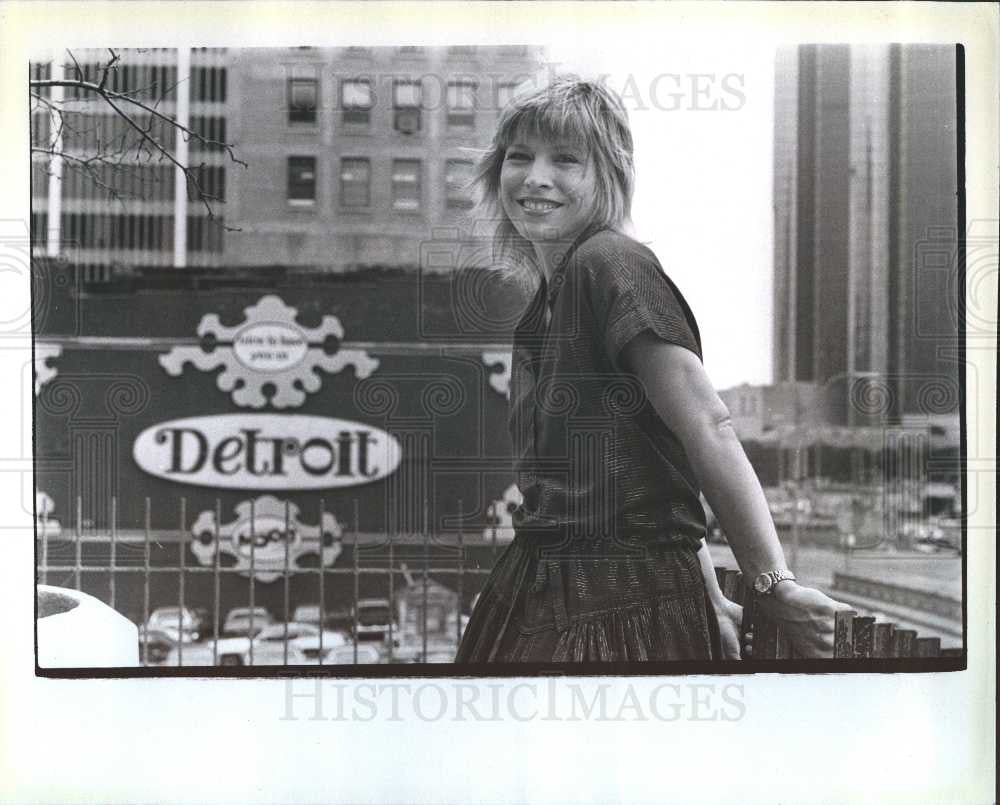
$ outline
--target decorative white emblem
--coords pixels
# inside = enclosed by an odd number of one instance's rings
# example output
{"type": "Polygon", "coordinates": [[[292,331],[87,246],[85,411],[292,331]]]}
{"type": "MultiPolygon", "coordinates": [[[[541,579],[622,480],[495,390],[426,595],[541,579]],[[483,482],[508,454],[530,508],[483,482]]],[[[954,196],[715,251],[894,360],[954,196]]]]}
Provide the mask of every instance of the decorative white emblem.
{"type": "Polygon", "coordinates": [[[39,537],[58,537],[61,533],[61,526],[58,520],[52,517],[54,509],[54,502],[48,494],[39,490],[35,495],[36,530],[39,537]]]}
{"type": "Polygon", "coordinates": [[[338,350],[330,355],[324,350],[324,342],[329,338],[343,339],[344,330],[335,316],[324,316],[319,328],[304,328],[296,323],[297,309],[287,306],[277,295],[267,295],[245,310],[246,322],[234,327],[223,327],[217,314],[205,314],[196,330],[199,337],[215,337],[215,346],[208,353],[200,346],[175,347],[167,354],[160,356],[160,363],[170,376],[179,376],[188,362],[204,372],[224,367],[217,380],[220,390],[232,393],[232,400],[238,406],[259,409],[269,402],[262,389],[268,383],[276,389],[270,403],[274,408],[298,407],[304,403],[307,393],[315,393],[321,386],[320,370],[333,374],[352,364],[357,378],[367,378],[380,364],[363,350],[338,350]]]}
{"type": "Polygon", "coordinates": [[[481,356],[484,364],[492,369],[489,379],[491,387],[499,393],[509,397],[512,366],[512,352],[496,352],[484,351],[481,356]]]}
{"type": "Polygon", "coordinates": [[[491,541],[495,540],[499,542],[512,540],[515,534],[513,529],[512,514],[523,501],[523,497],[516,484],[511,484],[504,492],[501,498],[493,502],[487,509],[487,516],[494,524],[483,530],[484,539],[491,541]]]}
{"type": "Polygon", "coordinates": [[[62,346],[58,344],[36,342],[34,352],[34,395],[39,396],[43,385],[56,377],[58,369],[50,365],[49,361],[59,357],[62,352],[62,346]]]}
{"type": "Polygon", "coordinates": [[[332,513],[324,512],[322,526],[312,526],[301,523],[299,507],[293,503],[287,503],[269,494],[252,501],[246,500],[235,506],[236,519],[228,523],[216,523],[214,511],[208,510],[201,513],[192,527],[192,551],[203,566],[214,566],[217,529],[219,553],[236,559],[235,566],[240,574],[249,577],[252,571],[255,579],[265,583],[272,582],[283,576],[286,566],[291,573],[301,568],[298,563],[303,556],[313,555],[318,557],[320,563],[308,565],[328,567],[334,563],[342,551],[342,528],[332,513]]]}

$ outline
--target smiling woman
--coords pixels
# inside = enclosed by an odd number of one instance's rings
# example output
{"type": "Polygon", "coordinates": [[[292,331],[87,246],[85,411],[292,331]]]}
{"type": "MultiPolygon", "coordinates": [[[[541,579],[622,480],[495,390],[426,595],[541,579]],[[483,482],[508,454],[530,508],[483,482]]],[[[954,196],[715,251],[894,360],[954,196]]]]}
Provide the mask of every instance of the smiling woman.
{"type": "Polygon", "coordinates": [[[702,489],[727,534],[744,574],[755,580],[763,611],[784,626],[801,657],[832,656],[835,602],[817,591],[799,587],[787,568],[761,488],[702,365],[701,337],[691,309],[650,250],[625,234],[633,188],[632,138],[622,102],[603,85],[567,75],[512,101],[502,112],[492,144],[477,172],[483,215],[497,221],[493,250],[508,273],[522,280],[533,296],[514,332],[509,418],[517,484],[524,499],[512,516],[516,536],[494,568],[467,627],[457,657],[457,662],[596,662],[739,659],[739,607],[722,596],[704,542],[707,521],[699,496],[702,489]]]}

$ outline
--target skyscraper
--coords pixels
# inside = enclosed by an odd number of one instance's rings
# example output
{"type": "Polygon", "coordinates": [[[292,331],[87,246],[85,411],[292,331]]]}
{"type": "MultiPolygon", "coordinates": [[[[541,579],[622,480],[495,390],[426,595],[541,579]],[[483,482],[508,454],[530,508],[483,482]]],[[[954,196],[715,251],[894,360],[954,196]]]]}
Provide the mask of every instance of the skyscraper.
{"type": "Polygon", "coordinates": [[[958,409],[957,316],[957,165],[956,50],[945,45],[804,45],[779,51],[776,57],[774,222],[775,228],[775,315],[773,335],[775,381],[808,381],[830,385],[841,422],[897,421],[907,414],[951,414],[958,409]]]}

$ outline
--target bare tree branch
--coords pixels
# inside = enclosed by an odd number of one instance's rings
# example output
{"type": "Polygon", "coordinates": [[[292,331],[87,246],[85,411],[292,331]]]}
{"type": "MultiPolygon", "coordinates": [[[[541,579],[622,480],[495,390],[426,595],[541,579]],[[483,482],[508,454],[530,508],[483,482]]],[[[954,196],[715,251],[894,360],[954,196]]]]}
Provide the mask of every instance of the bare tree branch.
{"type": "Polygon", "coordinates": [[[29,81],[30,95],[33,101],[48,108],[53,117],[58,119],[57,135],[45,146],[33,144],[32,153],[63,157],[71,168],[81,171],[111,198],[122,202],[122,193],[100,175],[99,168],[109,167],[113,170],[124,170],[128,165],[128,154],[134,149],[134,159],[139,163],[155,160],[171,164],[185,175],[185,192],[188,199],[201,202],[209,220],[229,231],[241,231],[236,227],[226,226],[216,214],[211,202],[221,202],[220,196],[207,192],[200,182],[207,166],[204,160],[196,166],[181,164],[174,151],[163,142],[154,124],[159,123],[175,131],[175,136],[198,142],[203,148],[224,152],[231,163],[247,168],[248,164],[237,157],[232,143],[212,139],[178,121],[158,108],[164,97],[178,86],[179,81],[159,93],[149,101],[141,96],[157,87],[155,81],[147,88],[121,92],[107,88],[109,77],[117,70],[121,57],[114,49],[108,49],[109,57],[101,66],[98,81],[90,81],[73,53],[66,51],[73,63],[76,77],[72,79],[33,79],[29,81]],[[76,99],[82,94],[103,102],[128,127],[116,142],[102,141],[99,129],[69,129],[66,116],[69,110],[62,104],[44,96],[43,92],[55,87],[74,90],[76,99]],[[69,132],[78,137],[88,131],[92,132],[97,154],[78,154],[61,139],[69,132]],[[137,136],[133,149],[128,142],[128,130],[137,136]],[[56,148],[54,142],[63,142],[63,147],[56,148]]]}

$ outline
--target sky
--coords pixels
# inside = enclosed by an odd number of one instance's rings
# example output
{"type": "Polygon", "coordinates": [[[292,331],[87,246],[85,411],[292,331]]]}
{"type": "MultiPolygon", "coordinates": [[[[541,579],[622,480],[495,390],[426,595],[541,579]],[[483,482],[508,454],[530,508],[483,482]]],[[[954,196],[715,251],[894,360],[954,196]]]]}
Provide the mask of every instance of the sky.
{"type": "Polygon", "coordinates": [[[732,41],[714,49],[703,41],[688,49],[632,40],[595,48],[553,44],[546,50],[559,71],[568,70],[592,77],[607,75],[607,85],[620,92],[628,110],[635,142],[637,179],[633,210],[636,237],[650,246],[692,307],[701,331],[706,368],[716,388],[723,389],[744,383],[760,384],[772,382],[771,340],[773,255],[772,246],[773,46],[734,47],[732,41]]]}

